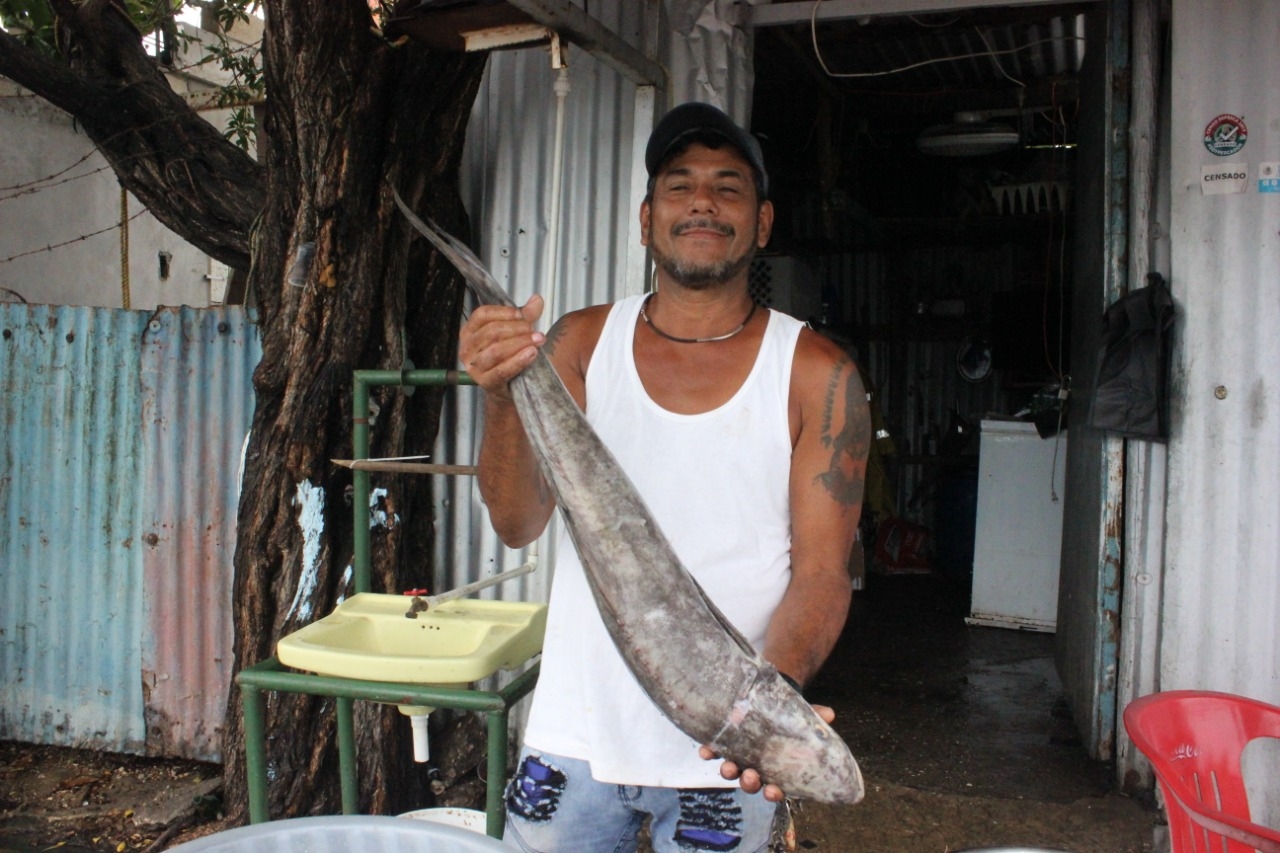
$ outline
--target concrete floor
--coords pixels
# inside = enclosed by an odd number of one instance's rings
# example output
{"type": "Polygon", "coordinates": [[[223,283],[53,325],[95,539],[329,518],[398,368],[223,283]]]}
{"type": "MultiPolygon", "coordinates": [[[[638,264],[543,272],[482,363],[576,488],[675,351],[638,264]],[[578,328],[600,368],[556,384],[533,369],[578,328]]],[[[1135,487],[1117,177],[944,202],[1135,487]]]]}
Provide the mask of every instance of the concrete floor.
{"type": "Polygon", "coordinates": [[[836,728],[848,743],[867,775],[925,791],[1066,803],[1114,790],[1113,768],[1089,758],[1081,744],[1054,665],[1054,635],[967,625],[969,581],[934,575],[871,575],[865,591],[857,592],[845,633],[828,663],[807,691],[810,699],[837,709],[836,728]]]}

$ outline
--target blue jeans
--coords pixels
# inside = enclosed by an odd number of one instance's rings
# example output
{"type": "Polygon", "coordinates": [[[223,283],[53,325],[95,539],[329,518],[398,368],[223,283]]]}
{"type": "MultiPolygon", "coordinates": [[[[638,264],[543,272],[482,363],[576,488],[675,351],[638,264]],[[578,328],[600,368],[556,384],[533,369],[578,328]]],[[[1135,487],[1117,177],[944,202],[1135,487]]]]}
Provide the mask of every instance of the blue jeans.
{"type": "Polygon", "coordinates": [[[650,835],[654,853],[686,853],[706,851],[731,851],[735,853],[764,853],[768,848],[776,806],[759,795],[748,795],[739,788],[676,789],[609,784],[593,780],[587,762],[533,752],[523,749],[514,776],[507,787],[505,798],[507,817],[505,838],[508,846],[530,853],[631,853],[637,849],[638,834],[646,816],[651,816],[650,835]]]}

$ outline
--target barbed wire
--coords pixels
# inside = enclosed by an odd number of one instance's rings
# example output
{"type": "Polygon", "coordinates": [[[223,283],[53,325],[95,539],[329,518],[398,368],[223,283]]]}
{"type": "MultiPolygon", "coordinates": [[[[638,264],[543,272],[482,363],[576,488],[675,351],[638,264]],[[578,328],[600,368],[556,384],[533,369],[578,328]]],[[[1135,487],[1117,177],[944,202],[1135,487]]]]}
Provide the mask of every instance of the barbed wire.
{"type": "Polygon", "coordinates": [[[99,151],[96,145],[84,155],[68,166],[47,176],[22,183],[8,186],[0,186],[0,201],[4,201],[24,195],[31,194],[50,187],[95,174],[111,167],[109,165],[97,168],[92,171],[60,180],[56,180],[78,166],[82,164],[99,151]]]}
{"type": "MultiPolygon", "coordinates": [[[[66,167],[40,178],[8,186],[0,186],[0,202],[9,201],[108,171],[115,171],[111,163],[77,174],[67,174],[102,151],[96,143],[89,151],[66,167]]],[[[145,206],[137,213],[108,227],[56,243],[25,251],[0,259],[0,264],[6,264],[22,258],[66,247],[115,230],[149,212],[145,206]]],[[[201,38],[199,46],[206,54],[181,65],[168,66],[160,63],[164,74],[183,73],[219,62],[223,57],[201,38]]],[[[261,40],[250,43],[242,43],[225,52],[226,55],[247,54],[261,50],[261,40]]],[[[131,127],[121,131],[117,135],[130,133],[178,120],[178,115],[161,117],[140,127],[131,127]]],[[[26,90],[0,95],[0,100],[25,100],[30,99],[47,100],[35,92],[26,90]]],[[[214,88],[208,92],[210,103],[204,106],[221,106],[214,103],[219,97],[219,87],[211,83],[214,88]]],[[[183,55],[187,52],[184,44],[183,55]]]]}
{"type": "MultiPolygon", "coordinates": [[[[27,256],[48,252],[116,230],[121,227],[121,223],[116,223],[111,226],[70,239],[59,243],[47,245],[43,247],[22,252],[0,260],[0,264],[5,264],[27,256]]],[[[131,222],[149,211],[145,206],[139,212],[129,217],[126,222],[131,222]]]]}
{"type": "MultiPolygon", "coordinates": [[[[231,97],[226,104],[217,102],[222,98],[222,91],[228,87],[208,81],[202,81],[212,88],[207,92],[195,92],[179,93],[193,110],[199,111],[211,108],[217,109],[221,108],[232,109],[245,100],[241,97],[231,97]],[[194,102],[196,98],[207,95],[207,101],[198,105],[194,102]]],[[[194,68],[219,61],[219,54],[211,53],[185,65],[169,67],[160,63],[163,74],[184,73],[194,68]]],[[[49,101],[37,93],[27,90],[10,94],[0,94],[0,100],[36,99],[49,101]]],[[[227,53],[232,55],[260,50],[262,39],[251,43],[242,43],[227,53]]],[[[165,122],[178,120],[176,116],[163,118],[141,126],[122,131],[121,134],[150,128],[165,122]]],[[[93,151],[90,152],[68,167],[47,177],[29,183],[33,184],[48,180],[64,173],[92,156],[93,151]]],[[[28,185],[14,185],[0,188],[0,194],[24,188],[28,185]]],[[[104,170],[100,168],[84,175],[86,176],[104,170]]],[[[200,44],[204,48],[207,44],[201,39],[200,44]]],[[[5,200],[6,196],[0,196],[0,200],[5,200]]]]}
{"type": "MultiPolygon", "coordinates": [[[[0,202],[9,201],[22,196],[32,194],[106,171],[114,171],[114,166],[110,163],[80,174],[62,178],[68,172],[87,161],[96,153],[101,153],[101,146],[94,144],[88,152],[66,167],[43,177],[8,186],[0,186],[0,202]]],[[[103,142],[104,146],[121,136],[151,129],[167,123],[179,120],[180,116],[176,115],[163,116],[146,123],[125,128],[109,136],[103,142]]],[[[145,158],[147,154],[141,153],[133,156],[121,158],[117,165],[128,165],[132,160],[145,158]]]]}

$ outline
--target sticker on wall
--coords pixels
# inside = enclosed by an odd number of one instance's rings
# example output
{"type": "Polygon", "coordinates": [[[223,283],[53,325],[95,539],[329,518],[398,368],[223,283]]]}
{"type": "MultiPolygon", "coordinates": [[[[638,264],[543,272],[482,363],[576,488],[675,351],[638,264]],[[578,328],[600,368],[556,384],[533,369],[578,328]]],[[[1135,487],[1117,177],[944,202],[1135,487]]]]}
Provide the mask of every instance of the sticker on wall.
{"type": "Polygon", "coordinates": [[[1229,114],[1222,114],[1211,120],[1206,127],[1204,133],[1204,144],[1208,151],[1218,156],[1228,156],[1239,152],[1244,146],[1247,140],[1247,128],[1242,117],[1229,114]]]}
{"type": "Polygon", "coordinates": [[[1201,184],[1204,195],[1234,194],[1247,192],[1248,168],[1248,163],[1231,163],[1227,164],[1202,166],[1202,177],[1201,184]]]}
{"type": "Polygon", "coordinates": [[[1280,193],[1280,162],[1264,162],[1259,165],[1258,189],[1259,193],[1280,193]]]}

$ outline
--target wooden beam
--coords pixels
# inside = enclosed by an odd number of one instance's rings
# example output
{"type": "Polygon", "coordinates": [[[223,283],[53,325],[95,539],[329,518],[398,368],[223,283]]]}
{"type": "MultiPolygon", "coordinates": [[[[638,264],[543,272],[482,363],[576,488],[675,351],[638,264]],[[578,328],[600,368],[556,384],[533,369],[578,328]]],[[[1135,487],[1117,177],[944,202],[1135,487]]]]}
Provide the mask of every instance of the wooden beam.
{"type": "Polygon", "coordinates": [[[661,65],[646,56],[578,7],[565,0],[506,0],[510,5],[520,10],[539,23],[559,33],[561,37],[576,44],[638,85],[651,85],[661,89],[666,89],[666,71],[661,65]]]}

